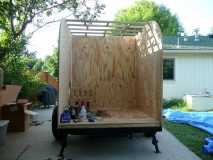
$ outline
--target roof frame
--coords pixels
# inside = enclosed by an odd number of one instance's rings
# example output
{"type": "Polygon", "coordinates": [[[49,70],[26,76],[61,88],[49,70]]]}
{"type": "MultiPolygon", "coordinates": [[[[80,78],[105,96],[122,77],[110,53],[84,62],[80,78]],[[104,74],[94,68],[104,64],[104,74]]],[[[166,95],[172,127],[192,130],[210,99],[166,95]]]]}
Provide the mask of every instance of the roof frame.
{"type": "Polygon", "coordinates": [[[73,36],[105,36],[109,35],[118,36],[134,36],[143,29],[144,25],[144,22],[134,22],[136,23],[131,22],[127,22],[111,21],[99,21],[77,20],[68,19],[66,20],[68,28],[73,36]]]}

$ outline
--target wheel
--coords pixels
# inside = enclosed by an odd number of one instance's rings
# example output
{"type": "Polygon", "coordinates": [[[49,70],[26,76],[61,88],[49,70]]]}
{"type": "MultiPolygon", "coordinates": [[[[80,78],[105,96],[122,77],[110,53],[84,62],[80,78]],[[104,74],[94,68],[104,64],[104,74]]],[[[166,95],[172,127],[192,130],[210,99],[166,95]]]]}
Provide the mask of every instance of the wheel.
{"type": "Polygon", "coordinates": [[[64,135],[63,130],[61,130],[57,128],[58,126],[58,107],[56,106],[53,111],[52,116],[52,133],[54,137],[57,141],[61,141],[62,140],[64,135]]]}
{"type": "Polygon", "coordinates": [[[152,137],[153,135],[153,133],[151,132],[144,132],[144,136],[147,137],[152,137]]]}

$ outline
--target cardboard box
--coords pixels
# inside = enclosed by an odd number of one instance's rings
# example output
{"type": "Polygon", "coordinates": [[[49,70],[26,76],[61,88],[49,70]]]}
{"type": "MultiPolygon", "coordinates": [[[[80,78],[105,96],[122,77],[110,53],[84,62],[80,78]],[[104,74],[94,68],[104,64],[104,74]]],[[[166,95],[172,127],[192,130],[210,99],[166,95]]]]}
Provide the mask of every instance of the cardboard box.
{"type": "Polygon", "coordinates": [[[27,108],[31,103],[9,103],[11,104],[7,104],[2,107],[2,119],[7,120],[11,121],[10,122],[8,127],[8,131],[17,132],[22,132],[29,128],[29,123],[30,125],[29,119],[29,115],[25,114],[25,111],[27,108]]]}

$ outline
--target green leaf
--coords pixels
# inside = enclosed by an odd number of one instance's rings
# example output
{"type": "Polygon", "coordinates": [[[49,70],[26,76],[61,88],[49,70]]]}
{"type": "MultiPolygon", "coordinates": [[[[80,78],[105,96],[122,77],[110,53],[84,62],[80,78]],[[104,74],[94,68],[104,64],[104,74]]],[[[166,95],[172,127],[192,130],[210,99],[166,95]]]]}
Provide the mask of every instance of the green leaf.
{"type": "Polygon", "coordinates": [[[177,16],[172,14],[169,9],[162,5],[159,5],[151,1],[144,0],[141,0],[137,1],[131,6],[118,11],[115,17],[116,22],[117,21],[126,22],[141,22],[153,20],[157,22],[160,25],[163,35],[176,35],[179,29],[179,27],[183,28],[180,23],[177,17],[177,16]]]}

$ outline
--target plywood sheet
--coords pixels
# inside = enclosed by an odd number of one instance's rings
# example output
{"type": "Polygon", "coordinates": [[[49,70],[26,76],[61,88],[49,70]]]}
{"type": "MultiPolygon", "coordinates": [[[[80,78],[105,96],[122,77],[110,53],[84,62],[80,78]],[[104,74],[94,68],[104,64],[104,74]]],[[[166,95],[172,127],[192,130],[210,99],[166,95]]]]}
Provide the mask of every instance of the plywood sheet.
{"type": "MultiPolygon", "coordinates": [[[[72,45],[71,40],[71,35],[67,27],[67,24],[65,20],[62,20],[60,27],[59,44],[59,116],[62,111],[63,111],[64,107],[65,106],[69,104],[70,96],[70,83],[71,63],[71,51],[72,45]]],[[[58,119],[60,119],[59,117],[58,119]]]]}
{"type": "Polygon", "coordinates": [[[76,123],[72,122],[68,124],[64,124],[64,125],[60,127],[64,128],[68,127],[66,126],[73,128],[100,128],[111,127],[109,128],[118,127],[156,127],[160,126],[160,122],[151,117],[147,115],[142,111],[140,110],[133,110],[131,115],[129,115],[129,112],[122,112],[120,113],[112,110],[108,110],[112,116],[110,117],[100,119],[100,118],[95,122],[80,122],[76,123]]]}
{"type": "Polygon", "coordinates": [[[95,108],[107,109],[112,108],[125,108],[131,106],[135,106],[136,101],[135,100],[135,38],[133,37],[74,37],[72,41],[72,73],[71,77],[72,81],[71,98],[74,101],[78,99],[80,100],[89,99],[91,100],[91,105],[95,108]]]}
{"type": "Polygon", "coordinates": [[[160,120],[161,118],[161,111],[162,103],[161,105],[162,97],[162,54],[161,34],[160,31],[158,24],[154,22],[151,22],[146,24],[142,32],[137,35],[136,38],[137,45],[136,60],[136,82],[135,84],[137,89],[136,90],[136,101],[137,107],[142,108],[144,112],[150,116],[154,117],[155,119],[160,120]]]}

